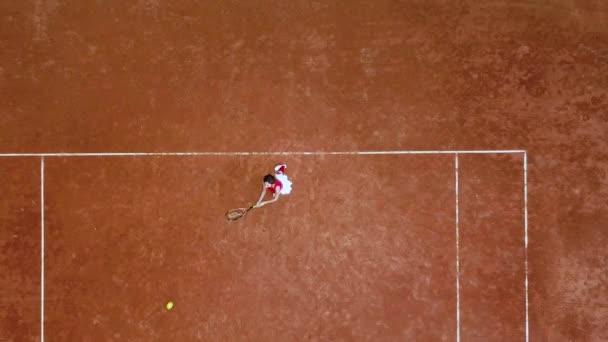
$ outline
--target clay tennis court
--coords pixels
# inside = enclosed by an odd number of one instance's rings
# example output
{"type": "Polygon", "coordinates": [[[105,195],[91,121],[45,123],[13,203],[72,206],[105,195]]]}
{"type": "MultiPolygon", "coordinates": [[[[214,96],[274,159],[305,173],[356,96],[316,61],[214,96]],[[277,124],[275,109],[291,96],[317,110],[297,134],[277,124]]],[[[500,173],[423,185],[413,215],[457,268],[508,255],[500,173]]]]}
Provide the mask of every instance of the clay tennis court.
{"type": "Polygon", "coordinates": [[[191,1],[88,2],[41,1],[0,4],[0,271],[0,341],[603,341],[608,339],[608,288],[606,248],[608,240],[608,110],[608,6],[597,1],[513,2],[380,1],[339,3],[320,1],[195,2],[191,1]],[[231,223],[223,217],[227,209],[249,205],[258,198],[264,176],[278,163],[285,163],[294,187],[292,193],[231,223]]]}

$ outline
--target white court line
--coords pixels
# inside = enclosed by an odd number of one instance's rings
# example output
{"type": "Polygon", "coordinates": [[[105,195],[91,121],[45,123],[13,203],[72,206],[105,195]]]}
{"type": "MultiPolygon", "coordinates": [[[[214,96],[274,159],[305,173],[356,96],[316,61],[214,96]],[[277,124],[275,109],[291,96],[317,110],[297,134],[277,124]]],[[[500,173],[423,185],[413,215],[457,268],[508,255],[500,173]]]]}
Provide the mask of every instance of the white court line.
{"type": "Polygon", "coordinates": [[[516,150],[456,150],[412,151],[401,150],[385,151],[311,151],[307,152],[303,151],[281,152],[149,152],[126,152],[122,153],[118,152],[88,153],[10,153],[0,154],[0,157],[100,157],[123,156],[265,156],[288,155],[302,156],[313,155],[395,155],[414,154],[418,155],[425,154],[495,154],[521,153],[525,153],[525,150],[514,149],[516,150]]]}
{"type": "Polygon", "coordinates": [[[528,201],[527,178],[527,153],[524,153],[523,171],[524,175],[524,232],[525,234],[524,239],[525,251],[524,256],[525,254],[525,312],[526,328],[525,326],[526,342],[530,341],[529,340],[529,308],[528,285],[528,201]]]}
{"type": "Polygon", "coordinates": [[[44,245],[45,239],[44,216],[44,157],[42,157],[40,161],[40,174],[41,180],[40,186],[41,190],[40,195],[41,224],[41,289],[40,287],[41,295],[41,305],[40,309],[41,321],[40,332],[41,338],[41,342],[44,342],[44,260],[45,256],[44,245]]]}
{"type": "Polygon", "coordinates": [[[457,308],[456,312],[457,322],[457,333],[456,337],[458,342],[460,341],[460,291],[459,280],[460,276],[459,269],[459,171],[458,173],[459,165],[458,154],[455,154],[455,206],[456,216],[455,222],[456,238],[456,294],[457,308]]]}

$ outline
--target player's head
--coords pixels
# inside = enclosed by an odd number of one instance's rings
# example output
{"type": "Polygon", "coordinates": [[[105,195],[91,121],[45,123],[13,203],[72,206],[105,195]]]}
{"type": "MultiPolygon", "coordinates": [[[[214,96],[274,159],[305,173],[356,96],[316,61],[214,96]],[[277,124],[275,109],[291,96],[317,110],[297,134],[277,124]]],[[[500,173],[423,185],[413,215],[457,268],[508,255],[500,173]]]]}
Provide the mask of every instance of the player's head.
{"type": "Polygon", "coordinates": [[[269,174],[265,176],[263,180],[264,180],[264,183],[267,187],[275,183],[275,177],[269,174]]]}

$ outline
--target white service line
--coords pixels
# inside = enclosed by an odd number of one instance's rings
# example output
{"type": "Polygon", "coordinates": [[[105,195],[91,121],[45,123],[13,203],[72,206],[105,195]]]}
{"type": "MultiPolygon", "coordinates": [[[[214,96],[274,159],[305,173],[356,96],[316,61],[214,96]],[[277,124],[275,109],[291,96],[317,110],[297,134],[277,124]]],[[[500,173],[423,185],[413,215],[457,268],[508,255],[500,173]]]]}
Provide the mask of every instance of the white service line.
{"type": "Polygon", "coordinates": [[[41,286],[40,290],[41,292],[40,315],[41,318],[40,329],[41,342],[44,342],[44,276],[45,240],[44,212],[44,165],[44,157],[41,157],[40,162],[40,199],[41,221],[41,274],[41,286]]]}
{"type": "Polygon", "coordinates": [[[399,150],[387,151],[313,151],[307,152],[303,151],[283,152],[205,152],[128,152],[121,153],[117,152],[89,153],[10,153],[0,154],[0,157],[112,157],[123,156],[127,157],[144,156],[265,156],[288,155],[300,156],[331,155],[395,155],[414,154],[418,155],[423,154],[495,154],[522,153],[526,153],[526,150],[464,150],[460,151],[456,150],[414,151],[399,150]]]}
{"type": "Polygon", "coordinates": [[[455,154],[455,208],[456,214],[455,223],[456,257],[456,309],[456,325],[457,323],[456,332],[456,341],[460,342],[460,291],[459,280],[460,276],[459,269],[459,171],[459,163],[458,154],[455,154]]]}

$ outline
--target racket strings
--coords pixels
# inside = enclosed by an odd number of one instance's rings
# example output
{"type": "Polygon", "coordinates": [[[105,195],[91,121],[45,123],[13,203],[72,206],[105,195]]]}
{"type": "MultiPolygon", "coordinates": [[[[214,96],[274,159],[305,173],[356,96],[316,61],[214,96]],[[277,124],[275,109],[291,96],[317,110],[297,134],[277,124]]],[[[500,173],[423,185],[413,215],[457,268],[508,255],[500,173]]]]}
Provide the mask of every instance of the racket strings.
{"type": "Polygon", "coordinates": [[[226,218],[231,221],[234,220],[238,219],[242,217],[248,212],[250,208],[237,208],[239,209],[235,209],[229,210],[226,214],[226,218]]]}

